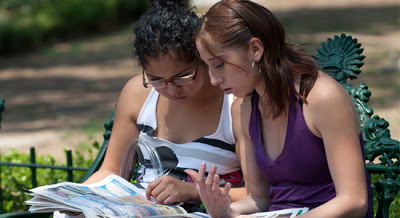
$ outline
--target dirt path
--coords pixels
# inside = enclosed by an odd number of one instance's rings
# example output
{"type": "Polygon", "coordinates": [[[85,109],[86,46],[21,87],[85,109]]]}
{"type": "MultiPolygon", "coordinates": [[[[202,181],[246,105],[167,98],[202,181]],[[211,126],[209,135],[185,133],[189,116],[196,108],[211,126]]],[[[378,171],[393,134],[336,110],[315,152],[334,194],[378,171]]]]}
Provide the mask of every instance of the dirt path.
{"type": "MultiPolygon", "coordinates": [[[[0,58],[0,98],[6,98],[6,110],[3,114],[2,128],[0,132],[0,152],[6,153],[11,147],[27,153],[30,146],[35,146],[39,155],[50,154],[63,159],[63,149],[85,149],[95,140],[102,144],[103,124],[114,107],[120,91],[127,80],[139,72],[130,56],[130,32],[126,29],[121,31],[94,37],[56,44],[32,54],[15,57],[0,58]]],[[[370,104],[374,109],[375,113],[389,121],[393,139],[400,140],[400,106],[399,75],[400,33],[398,23],[399,2],[391,0],[375,1],[346,0],[336,1],[295,0],[290,2],[270,0],[272,1],[257,1],[265,4],[284,21],[288,31],[289,38],[296,42],[311,43],[312,48],[319,47],[319,43],[336,34],[347,32],[357,37],[365,49],[364,53],[367,57],[359,80],[368,84],[373,93],[370,104]],[[395,19],[394,24],[385,20],[395,19]],[[339,25],[334,29],[328,28],[335,25],[339,25]]]]}

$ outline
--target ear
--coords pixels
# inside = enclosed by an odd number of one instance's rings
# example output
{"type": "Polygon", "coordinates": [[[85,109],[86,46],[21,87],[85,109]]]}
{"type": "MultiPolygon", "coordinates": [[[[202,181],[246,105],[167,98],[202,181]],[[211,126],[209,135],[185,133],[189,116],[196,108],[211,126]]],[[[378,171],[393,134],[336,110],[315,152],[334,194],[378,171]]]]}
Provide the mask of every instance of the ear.
{"type": "Polygon", "coordinates": [[[261,59],[263,55],[264,51],[263,45],[260,39],[255,37],[253,37],[250,41],[250,49],[252,53],[253,58],[255,62],[259,62],[261,59]]]}

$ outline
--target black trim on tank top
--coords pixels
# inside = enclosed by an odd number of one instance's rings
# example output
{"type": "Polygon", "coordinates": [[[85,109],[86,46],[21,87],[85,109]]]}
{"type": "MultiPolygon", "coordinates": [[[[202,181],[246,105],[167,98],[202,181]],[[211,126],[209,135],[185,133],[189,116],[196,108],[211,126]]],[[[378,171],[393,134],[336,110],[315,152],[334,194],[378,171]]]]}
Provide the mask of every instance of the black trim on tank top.
{"type": "Polygon", "coordinates": [[[196,142],[206,144],[211,146],[216,147],[233,152],[237,152],[235,150],[235,144],[230,144],[223,141],[217,139],[213,139],[202,137],[198,139],[197,139],[191,142],[196,142]]]}
{"type": "MultiPolygon", "coordinates": [[[[301,76],[300,81],[299,95],[302,91],[304,86],[303,76],[301,76]]],[[[301,98],[298,99],[300,106],[300,107],[303,112],[303,102],[301,98]]]]}
{"type": "Polygon", "coordinates": [[[140,132],[146,133],[147,135],[151,136],[151,135],[155,130],[154,128],[148,125],[142,124],[137,124],[137,126],[140,132]]]}

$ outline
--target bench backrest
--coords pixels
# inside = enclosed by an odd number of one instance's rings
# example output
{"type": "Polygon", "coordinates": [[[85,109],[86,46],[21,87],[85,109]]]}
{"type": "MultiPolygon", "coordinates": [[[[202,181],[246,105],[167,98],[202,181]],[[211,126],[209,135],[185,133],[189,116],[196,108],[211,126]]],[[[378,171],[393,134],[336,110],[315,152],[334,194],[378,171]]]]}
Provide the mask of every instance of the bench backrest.
{"type": "Polygon", "coordinates": [[[347,83],[348,79],[356,79],[361,72],[360,67],[365,64],[361,61],[366,57],[361,55],[363,50],[357,40],[343,34],[340,36],[335,36],[333,39],[329,38],[326,43],[322,43],[322,48],[317,48],[318,54],[313,55],[317,64],[319,64],[322,69],[339,82],[352,98],[360,117],[363,136],[365,143],[366,166],[370,176],[375,175],[380,175],[376,182],[374,180],[371,188],[376,189],[377,193],[378,208],[376,217],[389,217],[389,207],[395,196],[398,194],[400,185],[399,173],[400,169],[399,163],[400,149],[400,144],[398,140],[391,139],[388,122],[376,115],[373,116],[373,109],[367,106],[371,93],[366,84],[361,83],[356,87],[347,83]]]}

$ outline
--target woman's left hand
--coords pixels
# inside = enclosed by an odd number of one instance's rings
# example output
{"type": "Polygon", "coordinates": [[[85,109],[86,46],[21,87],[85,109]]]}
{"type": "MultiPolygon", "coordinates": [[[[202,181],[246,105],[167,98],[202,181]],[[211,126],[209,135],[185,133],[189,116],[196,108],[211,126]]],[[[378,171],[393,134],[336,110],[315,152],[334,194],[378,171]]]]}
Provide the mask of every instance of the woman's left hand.
{"type": "Polygon", "coordinates": [[[220,190],[219,186],[220,178],[216,173],[216,169],[217,169],[215,165],[211,166],[206,180],[204,180],[205,174],[206,164],[203,162],[200,166],[198,173],[193,170],[188,169],[184,171],[191,176],[195,183],[201,199],[207,210],[207,213],[214,218],[223,217],[230,217],[230,208],[231,200],[229,195],[229,191],[232,185],[229,183],[226,184],[224,189],[220,190]]]}

